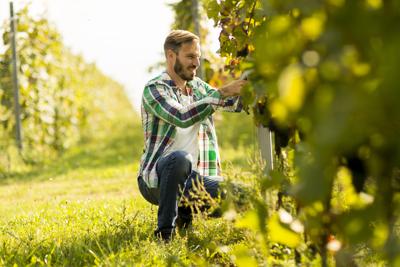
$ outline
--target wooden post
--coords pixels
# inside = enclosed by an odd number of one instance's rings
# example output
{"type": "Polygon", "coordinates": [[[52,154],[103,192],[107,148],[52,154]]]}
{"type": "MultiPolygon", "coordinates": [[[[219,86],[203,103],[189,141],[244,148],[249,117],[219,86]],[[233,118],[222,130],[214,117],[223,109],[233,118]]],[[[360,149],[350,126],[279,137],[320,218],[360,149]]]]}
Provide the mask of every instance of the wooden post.
{"type": "Polygon", "coordinates": [[[262,159],[265,161],[266,165],[264,171],[264,175],[268,175],[271,170],[273,170],[274,166],[273,161],[273,150],[272,133],[269,129],[261,125],[259,126],[258,127],[258,134],[259,146],[261,153],[262,159]]]}
{"type": "Polygon", "coordinates": [[[20,111],[19,96],[18,73],[17,63],[16,44],[16,36],[15,21],[16,19],[14,15],[13,3],[11,0],[10,5],[11,30],[11,36],[12,58],[12,70],[13,80],[14,102],[14,108],[15,118],[16,128],[15,126],[16,134],[16,141],[19,151],[22,152],[22,133],[21,124],[20,111]]]}
{"type": "MultiPolygon", "coordinates": [[[[199,5],[198,0],[192,0],[192,15],[194,27],[194,32],[200,39],[201,41],[201,30],[200,26],[199,9],[199,5]]],[[[197,72],[197,76],[202,79],[204,78],[202,59],[200,59],[200,65],[197,72]]]]}

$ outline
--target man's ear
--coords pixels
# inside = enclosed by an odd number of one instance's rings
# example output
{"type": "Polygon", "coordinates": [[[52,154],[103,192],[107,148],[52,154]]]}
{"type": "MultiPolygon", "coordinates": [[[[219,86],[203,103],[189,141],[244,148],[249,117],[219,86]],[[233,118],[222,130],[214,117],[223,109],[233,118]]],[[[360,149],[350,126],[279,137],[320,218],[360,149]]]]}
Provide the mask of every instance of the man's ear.
{"type": "Polygon", "coordinates": [[[168,49],[166,52],[167,59],[171,60],[175,60],[174,59],[176,55],[176,54],[172,49],[168,49]]]}

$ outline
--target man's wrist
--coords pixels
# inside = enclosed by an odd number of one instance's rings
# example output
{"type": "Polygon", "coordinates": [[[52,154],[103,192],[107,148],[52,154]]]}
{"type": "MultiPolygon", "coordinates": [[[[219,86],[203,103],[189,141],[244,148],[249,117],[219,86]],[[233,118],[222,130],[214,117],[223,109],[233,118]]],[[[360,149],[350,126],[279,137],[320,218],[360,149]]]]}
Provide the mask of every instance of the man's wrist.
{"type": "Polygon", "coordinates": [[[218,90],[223,98],[227,97],[228,95],[227,89],[224,87],[220,87],[222,88],[218,88],[220,89],[218,90]]]}

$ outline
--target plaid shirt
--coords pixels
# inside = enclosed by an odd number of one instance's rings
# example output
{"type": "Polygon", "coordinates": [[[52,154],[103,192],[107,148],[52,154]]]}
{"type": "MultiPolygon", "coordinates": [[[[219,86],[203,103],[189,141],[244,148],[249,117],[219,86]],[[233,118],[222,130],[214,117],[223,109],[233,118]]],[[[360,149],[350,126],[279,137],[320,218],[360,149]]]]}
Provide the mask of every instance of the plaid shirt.
{"type": "Polygon", "coordinates": [[[231,97],[223,98],[218,90],[214,89],[207,83],[196,77],[186,84],[193,90],[193,103],[183,107],[178,93],[178,89],[173,81],[165,71],[161,74],[147,83],[144,89],[142,99],[141,111],[145,142],[145,148],[141,160],[139,174],[150,188],[154,188],[158,187],[158,178],[155,169],[157,161],[163,154],[166,149],[173,144],[176,131],[176,127],[186,128],[200,121],[199,138],[199,147],[198,170],[201,175],[208,176],[217,176],[221,174],[221,166],[216,134],[212,117],[212,114],[218,109],[222,109],[228,111],[239,112],[242,110],[242,106],[240,97],[231,97]]]}

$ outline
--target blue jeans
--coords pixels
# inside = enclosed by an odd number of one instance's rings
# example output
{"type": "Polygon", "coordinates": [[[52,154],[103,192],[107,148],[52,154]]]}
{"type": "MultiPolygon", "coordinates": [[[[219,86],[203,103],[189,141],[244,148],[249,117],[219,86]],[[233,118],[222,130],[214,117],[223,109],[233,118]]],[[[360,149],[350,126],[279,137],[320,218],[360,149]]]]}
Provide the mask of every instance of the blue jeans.
{"type": "Polygon", "coordinates": [[[191,209],[180,204],[180,200],[183,191],[184,196],[190,200],[193,199],[193,192],[195,192],[196,184],[201,184],[209,195],[213,198],[219,197],[219,182],[204,176],[202,176],[192,170],[191,161],[187,159],[187,153],[183,151],[175,151],[168,155],[159,159],[156,166],[156,170],[159,183],[158,188],[148,188],[141,177],[138,178],[139,189],[144,198],[151,203],[159,206],[158,211],[158,231],[172,231],[176,225],[176,220],[178,216],[185,220],[191,220],[191,209]]]}

